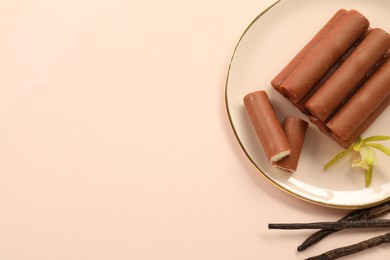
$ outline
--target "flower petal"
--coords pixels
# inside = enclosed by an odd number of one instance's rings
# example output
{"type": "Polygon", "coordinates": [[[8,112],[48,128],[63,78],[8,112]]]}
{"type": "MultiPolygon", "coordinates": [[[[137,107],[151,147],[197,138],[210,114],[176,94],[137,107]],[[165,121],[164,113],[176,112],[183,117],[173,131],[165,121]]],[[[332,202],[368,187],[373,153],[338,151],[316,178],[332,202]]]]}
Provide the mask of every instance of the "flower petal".
{"type": "Polygon", "coordinates": [[[350,152],[351,152],[353,147],[352,146],[350,147],[349,148],[342,151],[337,154],[326,164],[325,165],[323,168],[325,170],[327,169],[350,152]]]}
{"type": "Polygon", "coordinates": [[[370,143],[365,144],[368,146],[379,150],[386,154],[388,156],[390,156],[390,149],[383,145],[380,144],[370,143]]]}

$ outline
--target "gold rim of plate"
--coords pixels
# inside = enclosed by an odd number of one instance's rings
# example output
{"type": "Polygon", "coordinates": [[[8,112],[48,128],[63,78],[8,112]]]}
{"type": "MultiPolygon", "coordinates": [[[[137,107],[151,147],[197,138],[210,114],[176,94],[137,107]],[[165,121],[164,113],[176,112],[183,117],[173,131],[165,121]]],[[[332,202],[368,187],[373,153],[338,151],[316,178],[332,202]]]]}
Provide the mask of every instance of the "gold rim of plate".
{"type": "Polygon", "coordinates": [[[225,105],[230,124],[234,134],[246,156],[252,164],[258,171],[264,177],[272,184],[287,193],[295,197],[304,201],[312,203],[317,205],[324,206],[332,208],[345,209],[358,209],[370,207],[389,201],[390,197],[380,200],[376,202],[363,204],[359,205],[335,204],[327,203],[318,201],[305,197],[299,195],[289,190],[284,188],[271,178],[264,173],[252,159],[247,151],[244,146],[238,135],[233,122],[231,116],[229,108],[227,91],[228,87],[229,77],[230,72],[232,63],[235,57],[236,52],[243,38],[256,21],[257,21],[267,12],[276,5],[283,0],[277,0],[265,9],[257,16],[253,20],[246,28],[240,37],[234,49],[228,65],[226,81],[225,86],[225,105]]]}

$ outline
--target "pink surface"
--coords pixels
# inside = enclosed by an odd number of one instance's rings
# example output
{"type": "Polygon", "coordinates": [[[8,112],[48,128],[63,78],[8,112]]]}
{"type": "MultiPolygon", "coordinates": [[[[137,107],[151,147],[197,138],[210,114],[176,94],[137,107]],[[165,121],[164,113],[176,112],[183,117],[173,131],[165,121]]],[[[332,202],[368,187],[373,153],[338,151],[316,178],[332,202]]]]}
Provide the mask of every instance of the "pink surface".
{"type": "MultiPolygon", "coordinates": [[[[326,208],[303,202],[279,190],[257,173],[243,153],[229,125],[224,102],[224,89],[228,64],[235,45],[243,31],[252,20],[273,1],[180,1],[176,0],[160,1],[51,1],[47,0],[27,1],[0,1],[0,70],[0,248],[0,259],[57,260],[194,259],[302,259],[342,245],[358,242],[384,231],[350,231],[337,234],[302,253],[297,253],[296,248],[311,231],[269,231],[266,224],[273,222],[330,221],[343,216],[347,211],[326,208]]],[[[383,259],[389,255],[389,246],[384,246],[344,259],[383,259]]]]}

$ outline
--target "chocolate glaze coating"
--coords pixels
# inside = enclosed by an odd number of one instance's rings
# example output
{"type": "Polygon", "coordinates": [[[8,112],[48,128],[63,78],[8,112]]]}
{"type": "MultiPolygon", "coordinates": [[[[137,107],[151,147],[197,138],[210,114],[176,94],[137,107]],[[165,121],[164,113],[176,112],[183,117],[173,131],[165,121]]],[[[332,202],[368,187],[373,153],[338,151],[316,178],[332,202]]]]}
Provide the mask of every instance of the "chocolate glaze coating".
{"type": "Polygon", "coordinates": [[[318,127],[319,130],[325,134],[330,135],[330,133],[331,133],[329,129],[326,125],[326,122],[324,122],[315,117],[311,115],[309,117],[309,121],[318,127]]]}
{"type": "Polygon", "coordinates": [[[290,154],[291,148],[273,107],[265,91],[258,91],[247,94],[244,98],[244,102],[246,109],[259,140],[269,161],[277,161],[290,154]]]}

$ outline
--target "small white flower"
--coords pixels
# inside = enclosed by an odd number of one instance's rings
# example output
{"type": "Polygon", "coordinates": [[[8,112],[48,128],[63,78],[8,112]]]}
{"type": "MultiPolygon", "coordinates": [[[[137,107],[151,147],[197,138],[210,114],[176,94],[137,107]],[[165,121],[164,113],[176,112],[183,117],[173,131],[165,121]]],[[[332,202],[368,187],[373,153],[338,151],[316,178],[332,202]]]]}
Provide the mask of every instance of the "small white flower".
{"type": "Polygon", "coordinates": [[[324,166],[324,171],[337,161],[342,158],[347,154],[353,151],[359,153],[360,158],[352,161],[351,167],[359,167],[365,169],[365,183],[367,188],[370,184],[372,179],[373,166],[377,164],[377,159],[373,148],[377,149],[383,152],[390,157],[390,149],[381,144],[373,143],[371,142],[379,141],[383,141],[390,140],[390,136],[374,136],[363,139],[359,138],[352,146],[346,149],[339,153],[331,160],[324,166]]]}

